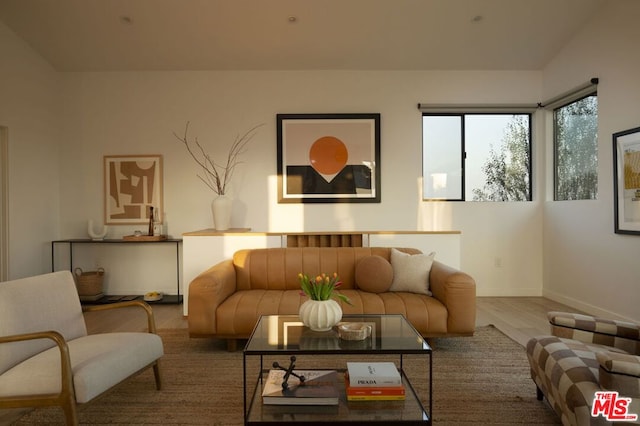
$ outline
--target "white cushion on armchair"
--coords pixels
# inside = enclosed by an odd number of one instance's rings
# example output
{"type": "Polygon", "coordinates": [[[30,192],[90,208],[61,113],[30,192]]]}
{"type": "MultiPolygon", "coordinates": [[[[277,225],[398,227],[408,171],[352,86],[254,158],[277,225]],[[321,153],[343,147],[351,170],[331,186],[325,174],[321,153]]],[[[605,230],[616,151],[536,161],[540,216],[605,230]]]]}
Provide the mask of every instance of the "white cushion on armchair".
{"type": "MultiPolygon", "coordinates": [[[[153,362],[163,355],[163,346],[159,335],[148,333],[105,333],[97,335],[90,335],[67,342],[71,356],[71,361],[76,399],[77,403],[86,403],[153,362]]],[[[53,393],[61,392],[61,376],[60,353],[56,346],[34,356],[3,373],[0,382],[0,397],[7,396],[53,393]]]]}

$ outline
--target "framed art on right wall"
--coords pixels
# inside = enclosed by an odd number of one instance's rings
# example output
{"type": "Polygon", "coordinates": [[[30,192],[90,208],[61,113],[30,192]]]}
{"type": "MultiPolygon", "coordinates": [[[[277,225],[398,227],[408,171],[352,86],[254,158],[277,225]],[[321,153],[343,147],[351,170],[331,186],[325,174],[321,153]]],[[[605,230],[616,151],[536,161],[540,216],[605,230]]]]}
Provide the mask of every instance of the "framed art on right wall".
{"type": "Polygon", "coordinates": [[[614,188],[614,209],[615,233],[640,235],[640,126],[632,129],[619,132],[613,134],[614,188]]]}

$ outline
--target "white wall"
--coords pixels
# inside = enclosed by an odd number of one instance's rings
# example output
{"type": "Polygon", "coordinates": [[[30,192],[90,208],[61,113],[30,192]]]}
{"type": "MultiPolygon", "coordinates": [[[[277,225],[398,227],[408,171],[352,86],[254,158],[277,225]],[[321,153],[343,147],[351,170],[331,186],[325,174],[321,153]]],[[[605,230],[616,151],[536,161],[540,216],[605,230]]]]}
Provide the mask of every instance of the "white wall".
{"type": "Polygon", "coordinates": [[[59,123],[58,74],[22,40],[0,22],[0,125],[8,127],[9,151],[9,279],[48,272],[51,266],[50,241],[59,236],[59,179],[58,170],[59,123]]]}
{"type": "MultiPolygon", "coordinates": [[[[277,72],[164,72],[64,73],[65,128],[62,161],[61,200],[62,234],[65,238],[86,236],[87,219],[102,220],[102,156],[108,154],[162,154],[164,158],[164,186],[166,221],[169,234],[179,238],[182,233],[212,227],[210,204],[213,195],[194,175],[199,171],[171,132],[182,132],[186,121],[191,121],[190,131],[215,154],[224,156],[235,135],[258,123],[265,123],[253,141],[233,182],[234,207],[232,227],[250,227],[255,231],[405,230],[462,230],[461,266],[478,280],[478,294],[507,295],[540,295],[542,287],[541,219],[539,202],[515,204],[423,203],[420,198],[421,156],[421,114],[417,109],[418,102],[485,103],[531,103],[540,100],[541,72],[345,72],[341,71],[277,72]],[[324,205],[278,204],[276,181],[276,113],[351,113],[356,112],[381,112],[381,142],[382,202],[378,204],[328,204],[324,205]],[[498,257],[502,266],[495,267],[498,257]]],[[[118,237],[132,232],[136,227],[113,227],[107,237],[118,237]]],[[[85,267],[93,267],[94,260],[87,259],[85,267]]]]}
{"type": "Polygon", "coordinates": [[[571,41],[544,70],[544,92],[548,96],[578,85],[592,77],[599,77],[598,96],[599,109],[598,156],[598,199],[594,201],[560,202],[546,202],[544,209],[544,295],[590,312],[606,315],[614,315],[640,321],[640,237],[614,234],[613,197],[613,164],[612,133],[640,126],[640,57],[637,53],[640,28],[637,23],[640,18],[640,2],[632,0],[618,0],[607,5],[580,34],[571,41]]]}

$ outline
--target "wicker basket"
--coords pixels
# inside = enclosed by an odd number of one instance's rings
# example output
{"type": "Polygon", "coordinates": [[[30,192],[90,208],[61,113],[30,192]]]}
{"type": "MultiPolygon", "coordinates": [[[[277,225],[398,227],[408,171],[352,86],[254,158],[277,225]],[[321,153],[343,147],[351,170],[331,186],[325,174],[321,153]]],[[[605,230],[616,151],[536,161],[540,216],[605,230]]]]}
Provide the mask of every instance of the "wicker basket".
{"type": "Polygon", "coordinates": [[[104,272],[105,272],[103,268],[99,268],[95,271],[91,271],[83,272],[81,268],[75,268],[74,272],[78,294],[81,296],[94,296],[102,293],[104,272]]]}

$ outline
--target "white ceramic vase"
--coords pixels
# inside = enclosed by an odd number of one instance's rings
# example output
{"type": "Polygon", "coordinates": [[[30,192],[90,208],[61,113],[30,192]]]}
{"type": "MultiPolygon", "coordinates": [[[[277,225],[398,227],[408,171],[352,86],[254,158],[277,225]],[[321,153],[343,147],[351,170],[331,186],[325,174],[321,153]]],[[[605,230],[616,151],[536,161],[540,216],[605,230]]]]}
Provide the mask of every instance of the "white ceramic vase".
{"type": "Polygon", "coordinates": [[[327,331],[332,329],[342,318],[342,310],[338,302],[332,299],[323,301],[309,300],[305,301],[300,307],[299,312],[299,317],[303,324],[314,331],[327,331]]]}
{"type": "Polygon", "coordinates": [[[102,229],[96,232],[94,227],[94,223],[93,220],[89,220],[88,223],[88,234],[91,238],[91,239],[96,241],[103,240],[107,233],[108,227],[105,225],[102,226],[102,229]]]}
{"type": "Polygon", "coordinates": [[[213,217],[214,225],[215,230],[222,231],[228,230],[230,227],[232,204],[232,199],[225,195],[220,195],[212,201],[211,208],[213,217]]]}

